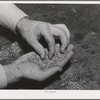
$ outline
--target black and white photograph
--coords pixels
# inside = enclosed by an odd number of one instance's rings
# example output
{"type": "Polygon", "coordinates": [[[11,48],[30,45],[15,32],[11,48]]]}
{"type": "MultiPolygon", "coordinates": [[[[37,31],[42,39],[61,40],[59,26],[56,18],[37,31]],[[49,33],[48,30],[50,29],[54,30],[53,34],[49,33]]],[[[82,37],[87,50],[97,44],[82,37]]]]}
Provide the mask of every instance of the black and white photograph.
{"type": "Polygon", "coordinates": [[[20,88],[24,89],[53,89],[78,90],[82,90],[86,89],[87,90],[100,89],[100,46],[100,5],[92,5],[84,4],[86,5],[69,4],[71,5],[63,4],[59,5],[55,4],[45,4],[47,5],[39,4],[19,4],[9,3],[7,4],[0,4],[0,25],[1,23],[0,30],[0,58],[1,68],[0,72],[2,77],[1,78],[0,87],[8,89],[16,89],[20,88]]]}
{"type": "Polygon", "coordinates": [[[52,90],[51,92],[57,92],[55,90],[100,90],[100,4],[69,4],[65,3],[57,4],[50,3],[45,4],[29,3],[11,3],[0,3],[0,89],[3,90],[43,90],[48,93],[52,90]]]}

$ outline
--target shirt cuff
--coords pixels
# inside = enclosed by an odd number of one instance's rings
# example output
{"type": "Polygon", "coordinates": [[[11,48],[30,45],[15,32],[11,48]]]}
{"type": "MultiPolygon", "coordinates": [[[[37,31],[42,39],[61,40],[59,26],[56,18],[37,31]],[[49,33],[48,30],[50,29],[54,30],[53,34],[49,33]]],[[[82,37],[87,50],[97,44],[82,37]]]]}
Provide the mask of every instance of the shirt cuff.
{"type": "Polygon", "coordinates": [[[9,25],[11,25],[10,28],[15,34],[17,34],[16,31],[16,26],[19,20],[25,17],[27,17],[29,16],[22,11],[18,9],[17,11],[16,9],[16,16],[15,16],[13,11],[12,19],[12,23],[9,25]]]}
{"type": "Polygon", "coordinates": [[[12,4],[0,4],[0,24],[9,29],[13,32],[15,33],[16,31],[16,26],[19,20],[23,18],[24,17],[28,16],[28,15],[18,8],[16,5],[12,4]]]}
{"type": "Polygon", "coordinates": [[[2,65],[0,63],[0,88],[5,88],[7,85],[7,79],[5,71],[2,65]]]}
{"type": "Polygon", "coordinates": [[[15,34],[16,32],[16,26],[19,20],[27,16],[29,16],[17,7],[16,6],[12,8],[13,10],[10,9],[9,12],[9,14],[13,14],[11,16],[7,16],[9,19],[9,26],[8,26],[10,30],[12,30],[15,34]]]}

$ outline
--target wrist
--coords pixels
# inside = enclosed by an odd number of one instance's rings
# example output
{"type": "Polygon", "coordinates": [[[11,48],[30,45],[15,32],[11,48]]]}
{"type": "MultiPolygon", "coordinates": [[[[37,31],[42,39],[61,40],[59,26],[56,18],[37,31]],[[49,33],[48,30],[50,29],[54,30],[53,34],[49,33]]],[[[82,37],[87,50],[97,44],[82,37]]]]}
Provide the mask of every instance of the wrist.
{"type": "Polygon", "coordinates": [[[21,73],[20,72],[14,64],[8,64],[10,65],[5,65],[4,68],[6,74],[7,80],[7,84],[13,83],[19,81],[21,78],[21,73]]]}
{"type": "Polygon", "coordinates": [[[21,35],[21,31],[22,31],[24,26],[28,24],[26,23],[30,20],[28,16],[21,18],[17,23],[15,31],[17,32],[15,33],[20,33],[21,35]]]}

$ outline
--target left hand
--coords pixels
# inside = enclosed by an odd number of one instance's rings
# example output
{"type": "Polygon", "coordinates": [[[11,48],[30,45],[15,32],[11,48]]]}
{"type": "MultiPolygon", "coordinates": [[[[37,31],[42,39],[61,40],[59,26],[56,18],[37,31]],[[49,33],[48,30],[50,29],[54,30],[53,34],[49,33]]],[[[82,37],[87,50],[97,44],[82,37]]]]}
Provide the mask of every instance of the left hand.
{"type": "Polygon", "coordinates": [[[31,55],[32,57],[33,52],[31,52],[27,54],[24,55],[17,60],[13,63],[9,65],[4,66],[5,71],[7,76],[8,84],[11,83],[15,82],[21,79],[21,78],[25,78],[39,81],[42,81],[46,79],[51,76],[57,72],[62,71],[63,66],[67,63],[72,56],[73,55],[72,48],[73,50],[73,45],[71,45],[68,47],[66,59],[64,59],[64,61],[59,65],[61,66],[55,66],[51,68],[45,70],[41,70],[39,66],[35,64],[30,62],[26,62],[26,58],[27,60],[31,55]]]}

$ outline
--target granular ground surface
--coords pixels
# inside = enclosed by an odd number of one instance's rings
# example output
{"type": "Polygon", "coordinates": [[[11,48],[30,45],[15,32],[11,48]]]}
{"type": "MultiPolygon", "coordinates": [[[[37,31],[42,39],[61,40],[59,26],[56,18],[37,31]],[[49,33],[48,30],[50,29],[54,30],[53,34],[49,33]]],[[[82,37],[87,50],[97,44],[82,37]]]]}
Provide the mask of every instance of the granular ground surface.
{"type": "MultiPolygon", "coordinates": [[[[32,19],[50,22],[54,24],[60,23],[64,23],[67,26],[71,33],[71,41],[70,43],[74,45],[74,53],[73,57],[64,67],[63,72],[55,74],[54,76],[42,82],[38,82],[30,80],[23,79],[23,80],[17,83],[12,84],[7,87],[7,89],[50,89],[69,90],[99,90],[100,88],[100,5],[51,5],[34,5],[30,5],[24,4],[26,5],[20,5],[18,4],[17,6],[27,13],[31,18],[32,19]]],[[[23,42],[22,38],[18,35],[16,36],[5,28],[0,27],[0,34],[1,32],[0,41],[0,63],[4,65],[9,64],[13,62],[22,55],[33,50],[26,42],[23,42]]]]}

